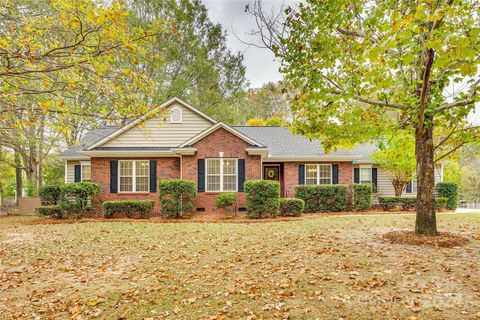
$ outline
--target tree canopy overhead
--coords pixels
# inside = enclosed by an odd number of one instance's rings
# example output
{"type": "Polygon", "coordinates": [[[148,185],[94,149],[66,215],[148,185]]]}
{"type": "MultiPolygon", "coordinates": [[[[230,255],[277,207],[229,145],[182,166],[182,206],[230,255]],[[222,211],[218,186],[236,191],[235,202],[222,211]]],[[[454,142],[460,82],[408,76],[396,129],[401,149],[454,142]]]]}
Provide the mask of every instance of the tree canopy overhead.
{"type": "MultiPolygon", "coordinates": [[[[462,145],[479,140],[479,128],[470,125],[466,117],[474,108],[475,102],[479,100],[480,26],[480,3],[475,1],[432,0],[426,1],[399,1],[395,0],[375,1],[326,0],[318,1],[309,0],[306,4],[300,4],[298,10],[287,9],[286,32],[263,33],[266,37],[277,34],[280,41],[266,41],[281,59],[286,85],[292,98],[292,109],[295,118],[294,127],[297,132],[312,138],[322,138],[327,149],[339,145],[348,146],[382,136],[387,132],[408,128],[415,130],[417,173],[417,217],[416,230],[419,234],[437,235],[434,201],[434,152],[444,148],[444,154],[448,155],[462,145]],[[444,147],[456,143],[451,150],[444,147]]],[[[275,24],[263,23],[266,28],[275,24]]]]}

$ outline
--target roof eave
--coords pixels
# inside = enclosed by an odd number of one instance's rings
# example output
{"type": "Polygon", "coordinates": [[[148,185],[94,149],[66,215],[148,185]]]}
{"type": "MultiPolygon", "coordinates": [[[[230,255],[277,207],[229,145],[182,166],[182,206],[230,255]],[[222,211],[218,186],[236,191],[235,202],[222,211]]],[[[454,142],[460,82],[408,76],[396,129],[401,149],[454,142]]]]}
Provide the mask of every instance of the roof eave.
{"type": "Polygon", "coordinates": [[[270,156],[266,158],[265,157],[264,161],[273,161],[294,162],[317,161],[321,162],[334,161],[349,161],[353,162],[355,160],[359,158],[359,156],[270,156]]]}
{"type": "Polygon", "coordinates": [[[80,152],[90,157],[122,157],[126,156],[133,157],[139,157],[162,156],[172,156],[175,154],[171,150],[151,151],[153,150],[148,151],[148,150],[143,151],[129,150],[117,150],[113,151],[109,150],[105,151],[96,150],[85,150],[80,152]]]}

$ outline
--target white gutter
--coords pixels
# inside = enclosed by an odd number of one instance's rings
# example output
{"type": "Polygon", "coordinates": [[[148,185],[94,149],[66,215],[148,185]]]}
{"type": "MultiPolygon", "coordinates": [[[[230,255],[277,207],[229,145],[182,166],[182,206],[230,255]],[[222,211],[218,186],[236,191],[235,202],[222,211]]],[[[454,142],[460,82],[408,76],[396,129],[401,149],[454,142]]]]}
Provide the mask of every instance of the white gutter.
{"type": "Polygon", "coordinates": [[[121,157],[125,156],[132,157],[139,157],[160,156],[172,156],[176,155],[170,150],[166,151],[121,151],[116,150],[118,151],[82,151],[81,153],[91,157],[121,157]]]}
{"type": "Polygon", "coordinates": [[[339,161],[355,161],[353,160],[360,158],[357,156],[312,156],[308,157],[294,156],[281,156],[279,157],[271,156],[264,159],[264,162],[299,162],[316,161],[320,162],[339,161]]]}

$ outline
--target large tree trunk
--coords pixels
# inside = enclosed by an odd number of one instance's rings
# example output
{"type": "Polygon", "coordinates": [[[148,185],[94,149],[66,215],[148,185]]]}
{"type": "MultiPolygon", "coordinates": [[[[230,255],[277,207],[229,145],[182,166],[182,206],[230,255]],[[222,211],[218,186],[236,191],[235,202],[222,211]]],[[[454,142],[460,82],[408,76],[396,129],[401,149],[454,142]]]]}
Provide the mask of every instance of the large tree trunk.
{"type": "Polygon", "coordinates": [[[19,198],[22,197],[22,188],[23,190],[22,175],[21,160],[19,152],[16,149],[14,154],[15,160],[15,168],[16,188],[16,193],[17,197],[16,198],[16,205],[18,205],[19,198]]]}
{"type": "Polygon", "coordinates": [[[426,125],[421,128],[416,128],[416,135],[417,187],[416,218],[415,233],[423,235],[436,236],[437,232],[435,208],[435,192],[434,169],[434,159],[433,130],[433,126],[430,118],[426,125]]]}

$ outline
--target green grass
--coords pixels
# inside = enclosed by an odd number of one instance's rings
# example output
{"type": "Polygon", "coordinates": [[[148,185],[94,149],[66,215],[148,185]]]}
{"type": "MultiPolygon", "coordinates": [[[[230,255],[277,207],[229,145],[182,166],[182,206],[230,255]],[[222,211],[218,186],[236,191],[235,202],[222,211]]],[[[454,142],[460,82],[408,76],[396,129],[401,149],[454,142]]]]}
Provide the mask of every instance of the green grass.
{"type": "Polygon", "coordinates": [[[248,224],[228,223],[178,223],[116,222],[33,225],[25,224],[39,218],[10,217],[0,219],[0,319],[68,319],[77,317],[83,319],[138,319],[245,318],[339,319],[402,319],[413,317],[420,319],[475,319],[480,317],[480,242],[473,237],[480,237],[480,214],[438,215],[440,231],[448,231],[470,237],[472,241],[464,247],[451,249],[394,245],[382,241],[379,236],[391,230],[413,229],[414,215],[359,216],[340,216],[298,221],[248,224]]]}

